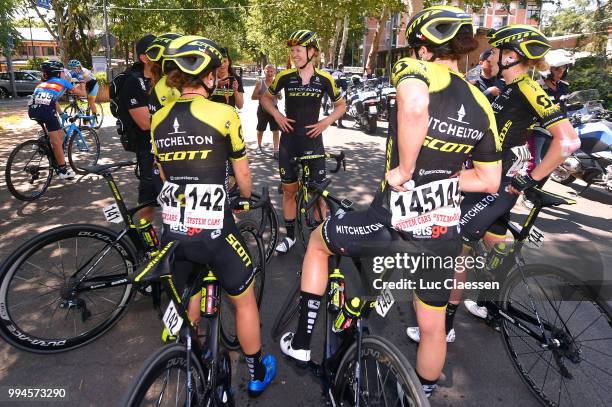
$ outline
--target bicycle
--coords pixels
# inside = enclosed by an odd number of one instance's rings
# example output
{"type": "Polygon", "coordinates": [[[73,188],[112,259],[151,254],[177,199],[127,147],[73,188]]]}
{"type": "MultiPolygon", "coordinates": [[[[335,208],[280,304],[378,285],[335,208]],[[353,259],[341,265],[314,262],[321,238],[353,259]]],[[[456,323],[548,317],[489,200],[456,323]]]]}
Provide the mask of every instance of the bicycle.
{"type": "Polygon", "coordinates": [[[72,94],[68,94],[68,104],[64,109],[69,116],[81,115],[79,127],[84,127],[86,126],[95,128],[97,130],[101,127],[104,119],[104,112],[102,104],[99,102],[95,102],[97,113],[94,117],[92,113],[86,97],[82,97],[72,94]],[[92,119],[95,119],[95,126],[91,126],[92,119]]]}
{"type": "MultiPolygon", "coordinates": [[[[54,155],[49,136],[43,123],[36,121],[41,127],[37,134],[37,139],[28,140],[18,145],[9,156],[5,170],[5,179],[10,193],[16,198],[23,201],[33,201],[41,197],[50,186],[54,172],[58,174],[59,166],[54,155]]],[[[96,165],[100,155],[100,145],[97,133],[91,128],[80,129],[75,123],[81,116],[77,114],[66,121],[62,119],[62,129],[64,130],[63,147],[67,160],[73,170],[79,174],[85,174],[80,167],[88,165],[96,165]]]]}
{"type": "MultiPolygon", "coordinates": [[[[116,202],[102,209],[106,220],[113,224],[124,224],[120,232],[107,227],[90,224],[76,224],[57,227],[44,232],[17,248],[0,266],[0,337],[16,348],[35,353],[55,353],[74,349],[93,341],[104,334],[121,319],[136,290],[145,296],[151,296],[153,308],[161,315],[161,295],[159,286],[136,286],[128,279],[140,265],[156,255],[158,248],[151,232],[146,228],[137,226],[132,217],[142,208],[157,205],[156,201],[146,202],[133,208],[127,208],[114,179],[112,173],[120,168],[137,165],[133,160],[111,164],[86,167],[87,172],[104,177],[116,202]]],[[[252,259],[254,266],[263,269],[256,280],[256,297],[261,301],[265,276],[260,256],[252,259]]]]}
{"type": "MultiPolygon", "coordinates": [[[[383,337],[370,334],[366,322],[373,307],[384,318],[393,304],[393,297],[386,291],[376,299],[360,298],[360,313],[354,319],[352,325],[339,333],[334,332],[334,319],[329,314],[341,312],[344,303],[354,299],[344,300],[345,296],[344,279],[338,268],[340,256],[334,256],[334,282],[330,277],[323,303],[327,304],[325,315],[325,326],[324,355],[322,363],[308,362],[307,369],[320,379],[323,392],[332,406],[341,405],[366,406],[375,405],[391,405],[430,406],[415,371],[410,363],[397,347],[383,337]]],[[[280,309],[272,326],[272,338],[277,341],[280,336],[297,317],[299,309],[300,285],[301,270],[297,279],[280,309]]],[[[325,188],[331,182],[327,179],[325,184],[317,187],[312,199],[305,206],[312,206],[321,197],[328,199],[332,213],[336,213],[340,210],[352,210],[352,202],[332,196],[325,188]]],[[[360,267],[359,261],[355,259],[356,266],[360,267]]]]}
{"type": "MultiPolygon", "coordinates": [[[[542,404],[552,406],[567,404],[574,405],[572,400],[580,400],[580,405],[610,405],[612,401],[609,391],[612,386],[609,350],[612,344],[612,312],[608,303],[588,285],[559,268],[544,264],[527,265],[521,251],[526,243],[541,244],[544,235],[534,225],[542,208],[576,203],[575,201],[532,187],[524,193],[534,205],[522,227],[508,221],[508,227],[514,239],[513,247],[489,276],[493,281],[500,281],[499,297],[497,301],[490,300],[484,301],[488,310],[487,323],[500,331],[503,345],[516,371],[542,404]],[[598,352],[596,346],[607,339],[607,343],[602,343],[598,352]],[[594,387],[601,383],[601,393],[594,387]],[[594,351],[597,355],[595,359],[590,355],[594,351]],[[596,338],[586,336],[587,331],[596,338]],[[530,377],[538,374],[544,378],[530,377]],[[603,363],[602,367],[597,366],[598,362],[603,363]],[[579,372],[581,366],[586,370],[579,372]]],[[[484,247],[475,247],[473,255],[486,255],[484,247]]]]}

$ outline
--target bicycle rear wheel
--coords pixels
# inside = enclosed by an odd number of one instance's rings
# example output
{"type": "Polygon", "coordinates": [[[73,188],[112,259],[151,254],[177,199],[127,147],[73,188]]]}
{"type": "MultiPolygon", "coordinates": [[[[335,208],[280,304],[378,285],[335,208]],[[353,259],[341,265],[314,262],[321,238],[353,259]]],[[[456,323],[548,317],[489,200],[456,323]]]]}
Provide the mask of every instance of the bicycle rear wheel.
{"type": "Polygon", "coordinates": [[[79,174],[87,174],[88,172],[82,169],[83,166],[94,165],[96,164],[100,156],[100,144],[98,136],[95,130],[88,128],[84,128],[79,131],[75,131],[71,134],[68,146],[68,161],[75,172],[79,174]]]}
{"type": "Polygon", "coordinates": [[[272,325],[271,334],[272,337],[275,341],[279,339],[282,334],[286,331],[292,321],[297,319],[297,317],[299,310],[299,301],[300,297],[301,279],[298,277],[289,291],[289,294],[280,308],[278,313],[272,325]]]}
{"type": "MultiPolygon", "coordinates": [[[[361,348],[360,385],[359,395],[360,405],[367,406],[379,405],[394,406],[430,406],[415,371],[404,355],[391,343],[381,337],[368,335],[363,337],[361,348]]],[[[356,364],[357,348],[358,342],[354,342],[347,350],[343,356],[338,368],[334,381],[333,393],[336,401],[343,405],[355,405],[356,364]]]]}
{"type": "Polygon", "coordinates": [[[133,273],[136,253],[132,245],[123,239],[112,245],[118,236],[115,232],[96,225],[68,225],[47,231],[22,246],[0,266],[0,336],[10,344],[20,349],[37,353],[53,353],[74,349],[98,338],[114,325],[123,315],[132,295],[132,286],[125,281],[133,273]],[[120,283],[91,289],[92,285],[99,286],[112,281],[120,283]]]}
{"type": "Polygon", "coordinates": [[[590,289],[577,279],[558,269],[548,266],[534,265],[523,267],[525,282],[519,269],[515,269],[506,279],[501,289],[500,296],[502,310],[507,314],[535,332],[540,333],[540,326],[537,322],[530,301],[532,299],[545,328],[546,335],[558,344],[546,348],[543,343],[502,318],[502,341],[509,357],[520,376],[542,403],[551,406],[569,406],[573,405],[612,406],[612,352],[612,317],[608,303],[598,297],[590,289]],[[528,292],[525,283],[530,287],[528,292]]]}
{"type": "Polygon", "coordinates": [[[192,350],[187,357],[186,345],[181,344],[174,344],[165,346],[149,357],[123,397],[119,405],[132,407],[141,406],[187,406],[187,358],[190,357],[190,370],[192,377],[192,392],[190,400],[192,406],[204,406],[213,393],[208,390],[207,385],[209,374],[192,350]]]}
{"type": "Polygon", "coordinates": [[[5,170],[5,179],[10,193],[16,198],[23,201],[32,201],[37,199],[44,194],[51,182],[53,175],[53,170],[50,159],[45,150],[40,145],[38,140],[28,140],[18,145],[11,153],[8,158],[5,170]]]}
{"type": "MultiPolygon", "coordinates": [[[[268,264],[273,255],[278,242],[278,217],[271,202],[267,208],[251,210],[236,215],[236,218],[240,220],[249,219],[253,221],[257,226],[259,230],[262,218],[267,213],[266,219],[264,219],[264,229],[260,231],[261,237],[264,244],[265,252],[265,259],[268,264]]],[[[261,198],[259,194],[253,192],[252,197],[258,200],[261,198]]]]}
{"type": "MultiPolygon", "coordinates": [[[[264,245],[258,235],[257,225],[251,219],[244,219],[238,222],[237,226],[247,247],[255,273],[253,287],[258,307],[262,304],[265,282],[265,262],[264,245]]],[[[240,348],[240,344],[236,333],[235,308],[227,294],[223,292],[221,298],[221,303],[219,319],[219,327],[222,343],[230,350],[236,350],[240,348]]]]}

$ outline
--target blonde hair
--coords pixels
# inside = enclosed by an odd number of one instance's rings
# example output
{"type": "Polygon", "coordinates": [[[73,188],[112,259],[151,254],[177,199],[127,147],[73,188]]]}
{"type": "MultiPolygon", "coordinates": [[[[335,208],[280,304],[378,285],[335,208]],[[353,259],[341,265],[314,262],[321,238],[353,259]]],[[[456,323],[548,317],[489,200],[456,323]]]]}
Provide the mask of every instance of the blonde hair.
{"type": "Polygon", "coordinates": [[[547,71],[549,71],[550,67],[548,63],[546,62],[545,58],[541,58],[537,59],[528,60],[526,65],[530,68],[534,68],[538,71],[542,72],[547,71]]]}

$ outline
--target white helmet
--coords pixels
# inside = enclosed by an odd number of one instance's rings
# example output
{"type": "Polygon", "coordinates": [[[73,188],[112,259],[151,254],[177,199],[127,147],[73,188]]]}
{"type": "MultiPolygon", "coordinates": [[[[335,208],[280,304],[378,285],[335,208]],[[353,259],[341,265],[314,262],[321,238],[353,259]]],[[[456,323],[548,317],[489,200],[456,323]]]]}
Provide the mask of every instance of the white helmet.
{"type": "MultiPolygon", "coordinates": [[[[546,54],[545,59],[550,67],[559,67],[569,65],[573,65],[575,61],[573,54],[569,51],[562,49],[555,49],[557,50],[552,50],[546,54]]],[[[547,78],[550,74],[550,70],[545,71],[539,71],[543,78],[547,78]]]]}

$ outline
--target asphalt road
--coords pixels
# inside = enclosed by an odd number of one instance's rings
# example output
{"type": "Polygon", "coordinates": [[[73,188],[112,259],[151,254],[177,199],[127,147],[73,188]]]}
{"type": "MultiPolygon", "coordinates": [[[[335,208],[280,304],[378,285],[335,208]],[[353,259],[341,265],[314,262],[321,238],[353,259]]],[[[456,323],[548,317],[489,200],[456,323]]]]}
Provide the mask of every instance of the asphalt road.
{"type": "MultiPolygon", "coordinates": [[[[66,389],[67,398],[48,405],[85,406],[114,406],[147,357],[160,346],[161,323],[145,298],[137,296],[123,319],[110,331],[93,343],[74,351],[52,355],[38,355],[16,350],[0,342],[0,405],[44,405],[39,402],[9,402],[5,396],[9,388],[38,387],[66,389]]],[[[515,372],[503,348],[498,333],[468,316],[463,306],[456,317],[457,341],[450,347],[439,390],[431,400],[432,405],[501,406],[537,406],[537,402],[515,372]]],[[[69,223],[92,223],[114,227],[106,223],[101,209],[112,202],[111,194],[103,180],[94,176],[86,176],[65,184],[56,179],[43,198],[31,203],[19,202],[8,193],[3,178],[0,183],[0,261],[19,245],[47,229],[69,223]]],[[[269,333],[271,324],[303,259],[304,250],[298,245],[289,255],[273,257],[269,266],[264,300],[261,311],[263,350],[275,354],[280,361],[276,381],[262,397],[250,401],[246,395],[246,367],[235,353],[233,382],[238,406],[314,406],[323,404],[319,382],[310,376],[297,377],[281,358],[278,344],[272,342],[269,333]]],[[[327,151],[345,150],[348,158],[347,171],[334,175],[332,190],[351,199],[361,208],[367,207],[383,171],[385,129],[369,136],[358,130],[330,128],[324,133],[327,151]]],[[[599,246],[605,269],[609,270],[612,263],[610,244],[612,236],[612,196],[598,188],[592,188],[579,198],[575,206],[543,211],[538,226],[550,240],[595,242],[599,246]]],[[[278,182],[276,163],[272,158],[258,154],[255,148],[256,103],[249,100],[241,113],[256,190],[264,185],[276,186],[278,182]]],[[[374,324],[376,331],[394,343],[414,362],[416,346],[405,337],[405,327],[416,322],[410,305],[399,303],[387,318],[374,324]]],[[[36,130],[25,121],[0,134],[0,169],[3,173],[8,155],[15,145],[33,135],[36,130]]],[[[123,150],[108,118],[100,132],[103,163],[131,158],[123,150]]],[[[130,170],[117,171],[120,188],[129,203],[135,203],[137,182],[130,170]]],[[[551,182],[546,188],[565,195],[580,189],[579,183],[566,187],[551,182]]],[[[322,323],[318,323],[313,349],[319,349],[322,323]]],[[[516,219],[524,219],[526,210],[517,204],[516,219]]],[[[274,203],[280,215],[280,196],[272,193],[274,203]]],[[[246,81],[246,97],[250,98],[253,82],[246,81]]],[[[271,135],[266,133],[266,148],[271,152],[271,135]]],[[[0,106],[0,122],[7,111],[0,106]]],[[[608,372],[612,371],[612,362],[609,358],[608,372]]]]}

